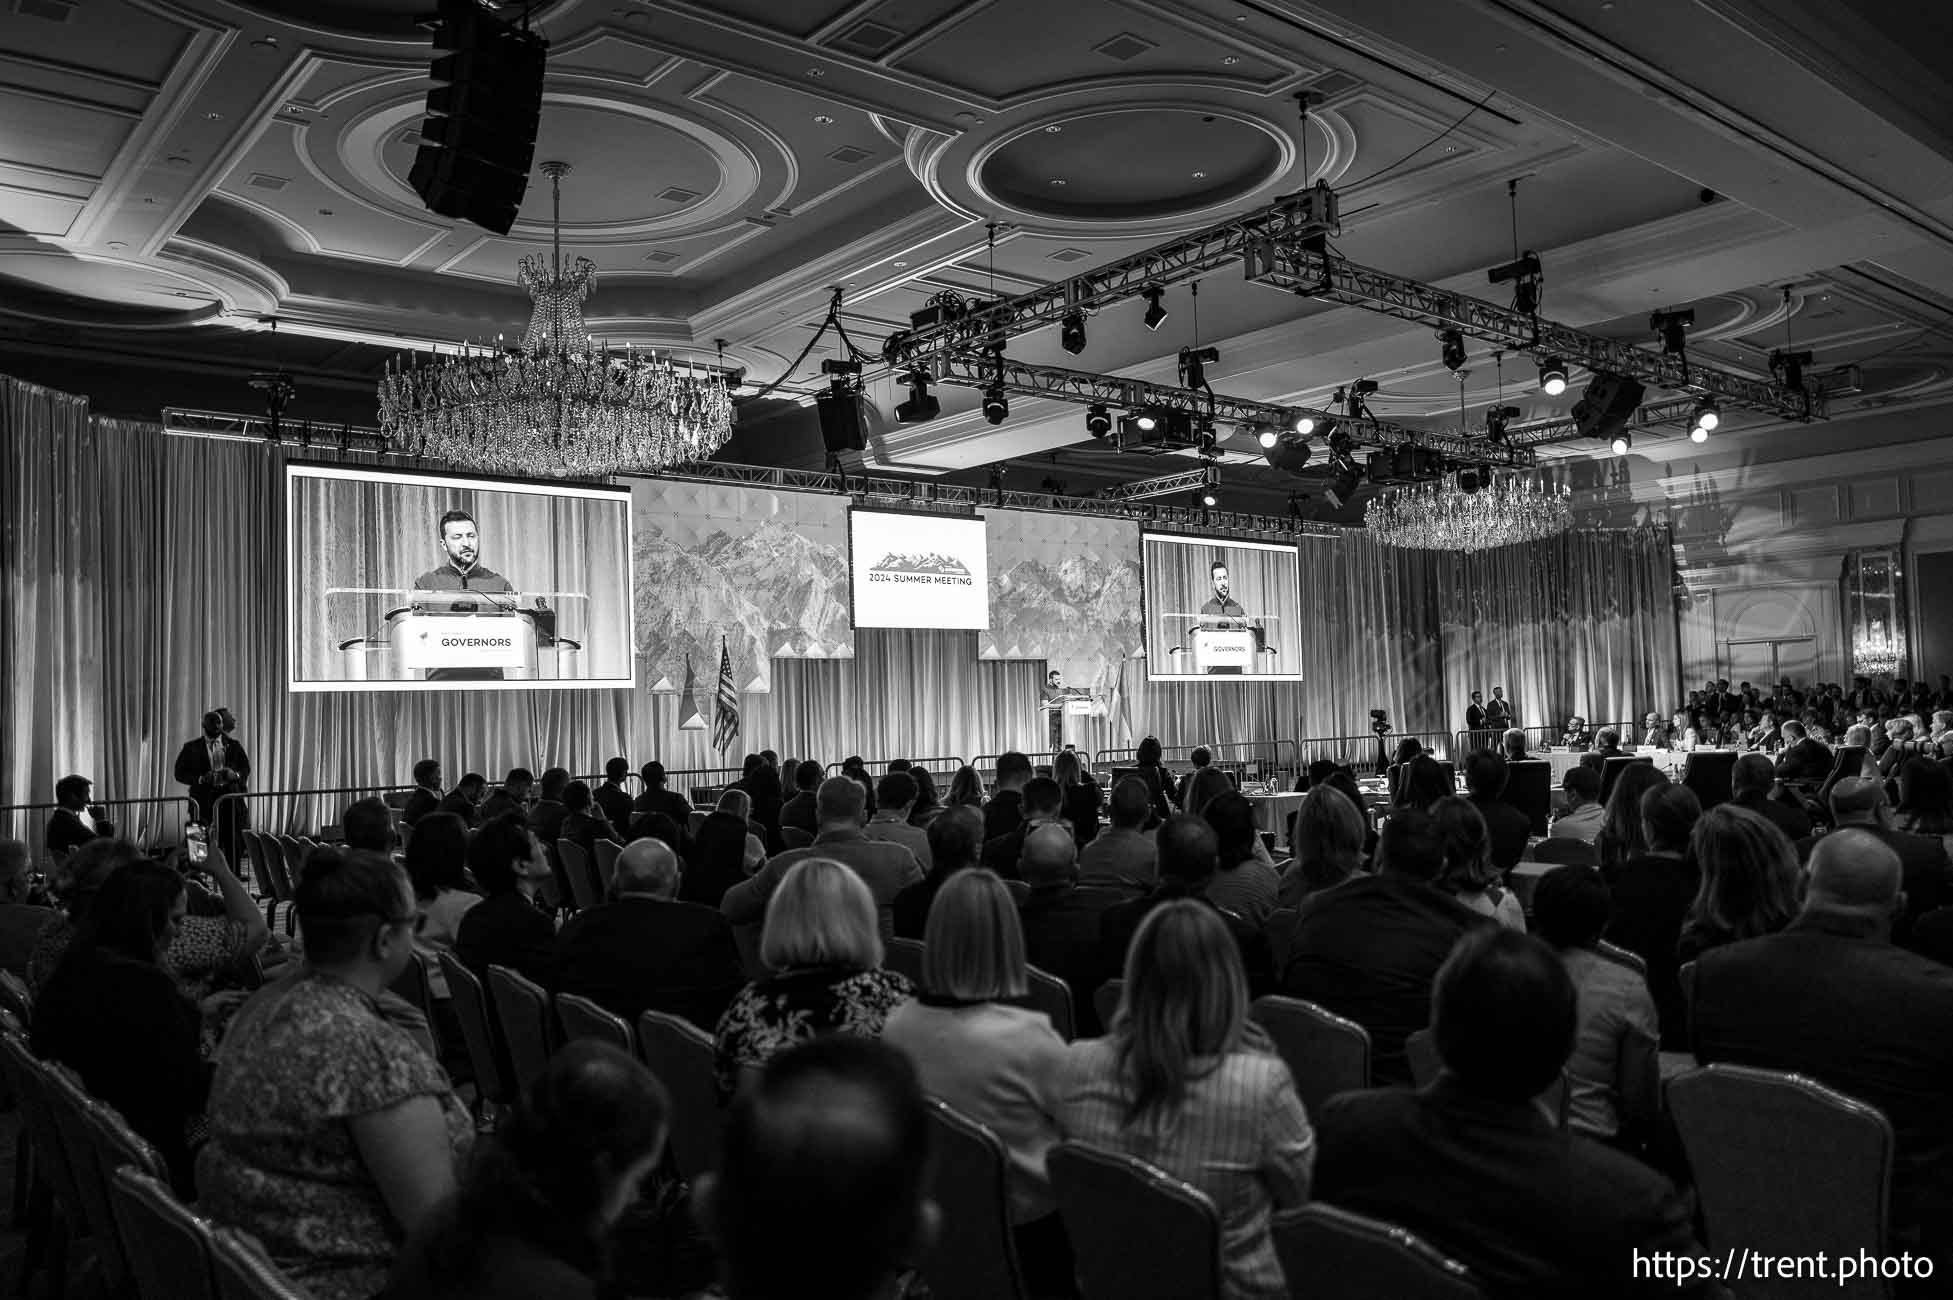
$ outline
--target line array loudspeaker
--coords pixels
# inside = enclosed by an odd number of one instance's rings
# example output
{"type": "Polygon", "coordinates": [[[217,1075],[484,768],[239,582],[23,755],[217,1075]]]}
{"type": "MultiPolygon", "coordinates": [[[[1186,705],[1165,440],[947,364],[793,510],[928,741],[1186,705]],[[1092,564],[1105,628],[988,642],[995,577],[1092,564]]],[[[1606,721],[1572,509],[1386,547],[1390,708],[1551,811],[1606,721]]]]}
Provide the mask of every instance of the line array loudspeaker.
{"type": "Polygon", "coordinates": [[[422,140],[408,178],[430,212],[471,222],[496,234],[508,234],[528,186],[540,114],[548,42],[493,15],[474,0],[441,0],[425,122],[421,128],[422,140]]]}

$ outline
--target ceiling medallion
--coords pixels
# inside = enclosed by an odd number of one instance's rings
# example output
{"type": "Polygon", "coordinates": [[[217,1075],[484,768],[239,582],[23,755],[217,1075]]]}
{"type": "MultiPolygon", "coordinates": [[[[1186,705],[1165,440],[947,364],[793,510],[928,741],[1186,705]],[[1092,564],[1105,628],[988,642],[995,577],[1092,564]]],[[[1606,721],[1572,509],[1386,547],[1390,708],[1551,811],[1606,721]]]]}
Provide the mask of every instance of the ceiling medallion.
{"type": "Polygon", "coordinates": [[[1431,481],[1393,489],[1372,500],[1365,509],[1365,523],[1370,536],[1382,545],[1412,549],[1475,552],[1544,539],[1569,530],[1572,522],[1570,491],[1564,484],[1555,486],[1536,476],[1466,470],[1431,481]]]}
{"type": "Polygon", "coordinates": [[[710,457],[732,432],[732,400],[720,374],[627,347],[618,351],[591,337],[581,309],[597,266],[585,256],[564,264],[560,239],[560,181],[570,164],[545,161],[541,170],[551,179],[553,201],[552,256],[548,264],[536,253],[520,259],[518,277],[535,304],[520,347],[465,344],[454,355],[404,355],[389,362],[378,390],[381,428],[394,451],[493,475],[583,477],[652,472],[710,457]]]}

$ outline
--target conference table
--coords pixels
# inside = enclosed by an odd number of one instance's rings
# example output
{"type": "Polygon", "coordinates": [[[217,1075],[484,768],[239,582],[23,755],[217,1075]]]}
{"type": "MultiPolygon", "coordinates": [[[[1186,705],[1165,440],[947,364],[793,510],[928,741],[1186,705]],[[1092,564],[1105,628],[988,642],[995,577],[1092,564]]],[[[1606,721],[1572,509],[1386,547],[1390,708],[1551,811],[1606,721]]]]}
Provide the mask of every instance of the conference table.
{"type": "Polygon", "coordinates": [[[1302,793],[1287,791],[1256,793],[1242,791],[1243,795],[1253,807],[1257,830],[1273,834],[1278,844],[1286,845],[1289,818],[1299,809],[1305,797],[1302,793]]]}
{"type": "MultiPolygon", "coordinates": [[[[1556,790],[1566,772],[1579,764],[1590,750],[1537,750],[1529,756],[1535,759],[1544,759],[1551,765],[1552,785],[1556,790]]],[[[1688,757],[1687,751],[1673,750],[1638,750],[1625,752],[1628,757],[1647,759],[1673,779],[1679,780],[1682,768],[1688,757]]]]}

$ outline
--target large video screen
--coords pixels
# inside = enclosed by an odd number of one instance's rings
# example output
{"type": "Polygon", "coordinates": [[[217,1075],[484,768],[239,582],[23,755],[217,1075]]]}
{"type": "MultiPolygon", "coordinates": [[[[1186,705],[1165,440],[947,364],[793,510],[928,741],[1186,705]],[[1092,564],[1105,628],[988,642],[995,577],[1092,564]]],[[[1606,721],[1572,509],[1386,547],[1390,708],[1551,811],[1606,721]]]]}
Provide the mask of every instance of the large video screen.
{"type": "Polygon", "coordinates": [[[1141,539],[1145,637],[1149,680],[1209,680],[1236,677],[1297,681],[1303,677],[1300,655],[1301,605],[1298,552],[1294,546],[1145,532],[1141,539]]]}
{"type": "Polygon", "coordinates": [[[949,629],[987,629],[989,625],[989,585],[986,525],[981,517],[882,512],[857,509],[850,512],[850,531],[853,619],[856,628],[949,629]]]}
{"type": "Polygon", "coordinates": [[[288,685],[294,691],[506,690],[628,688],[634,684],[629,490],[295,464],[287,469],[288,685]]]}

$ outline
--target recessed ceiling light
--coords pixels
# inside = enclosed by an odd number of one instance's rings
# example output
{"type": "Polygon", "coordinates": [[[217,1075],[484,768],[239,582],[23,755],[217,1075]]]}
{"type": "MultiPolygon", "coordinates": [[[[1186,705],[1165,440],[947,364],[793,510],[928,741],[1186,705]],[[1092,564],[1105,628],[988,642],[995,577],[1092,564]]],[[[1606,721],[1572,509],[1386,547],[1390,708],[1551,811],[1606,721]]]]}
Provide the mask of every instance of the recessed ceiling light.
{"type": "Polygon", "coordinates": [[[1045,133],[1050,134],[1057,134],[1062,133],[1063,129],[1062,125],[1049,125],[1044,128],[1045,133]]]}
{"type": "Polygon", "coordinates": [[[126,249],[127,245],[125,241],[108,241],[106,247],[112,250],[121,250],[126,249]]]}
{"type": "Polygon", "coordinates": [[[895,260],[890,264],[897,269],[902,269],[907,267],[909,263],[905,260],[895,260]]]}
{"type": "Polygon", "coordinates": [[[827,125],[832,124],[835,120],[831,115],[823,114],[816,114],[813,119],[817,124],[827,125]]]}
{"type": "Polygon", "coordinates": [[[1191,173],[1193,179],[1205,179],[1207,175],[1206,171],[1197,170],[1191,173]]]}
{"type": "Polygon", "coordinates": [[[1064,178],[1053,178],[1048,181],[1050,186],[1057,187],[1062,187],[1068,184],[1064,178]]]}
{"type": "Polygon", "coordinates": [[[1222,59],[1223,64],[1231,66],[1237,64],[1241,61],[1238,56],[1228,55],[1222,59]]]}
{"type": "Polygon", "coordinates": [[[334,215],[333,210],[328,208],[321,208],[317,210],[319,215],[329,217],[334,215]]]}
{"type": "Polygon", "coordinates": [[[212,111],[205,114],[205,120],[212,121],[220,121],[223,117],[223,113],[212,111]]]}
{"type": "Polygon", "coordinates": [[[806,75],[812,78],[819,78],[824,77],[825,73],[823,69],[817,67],[815,68],[809,68],[806,75]]]}

